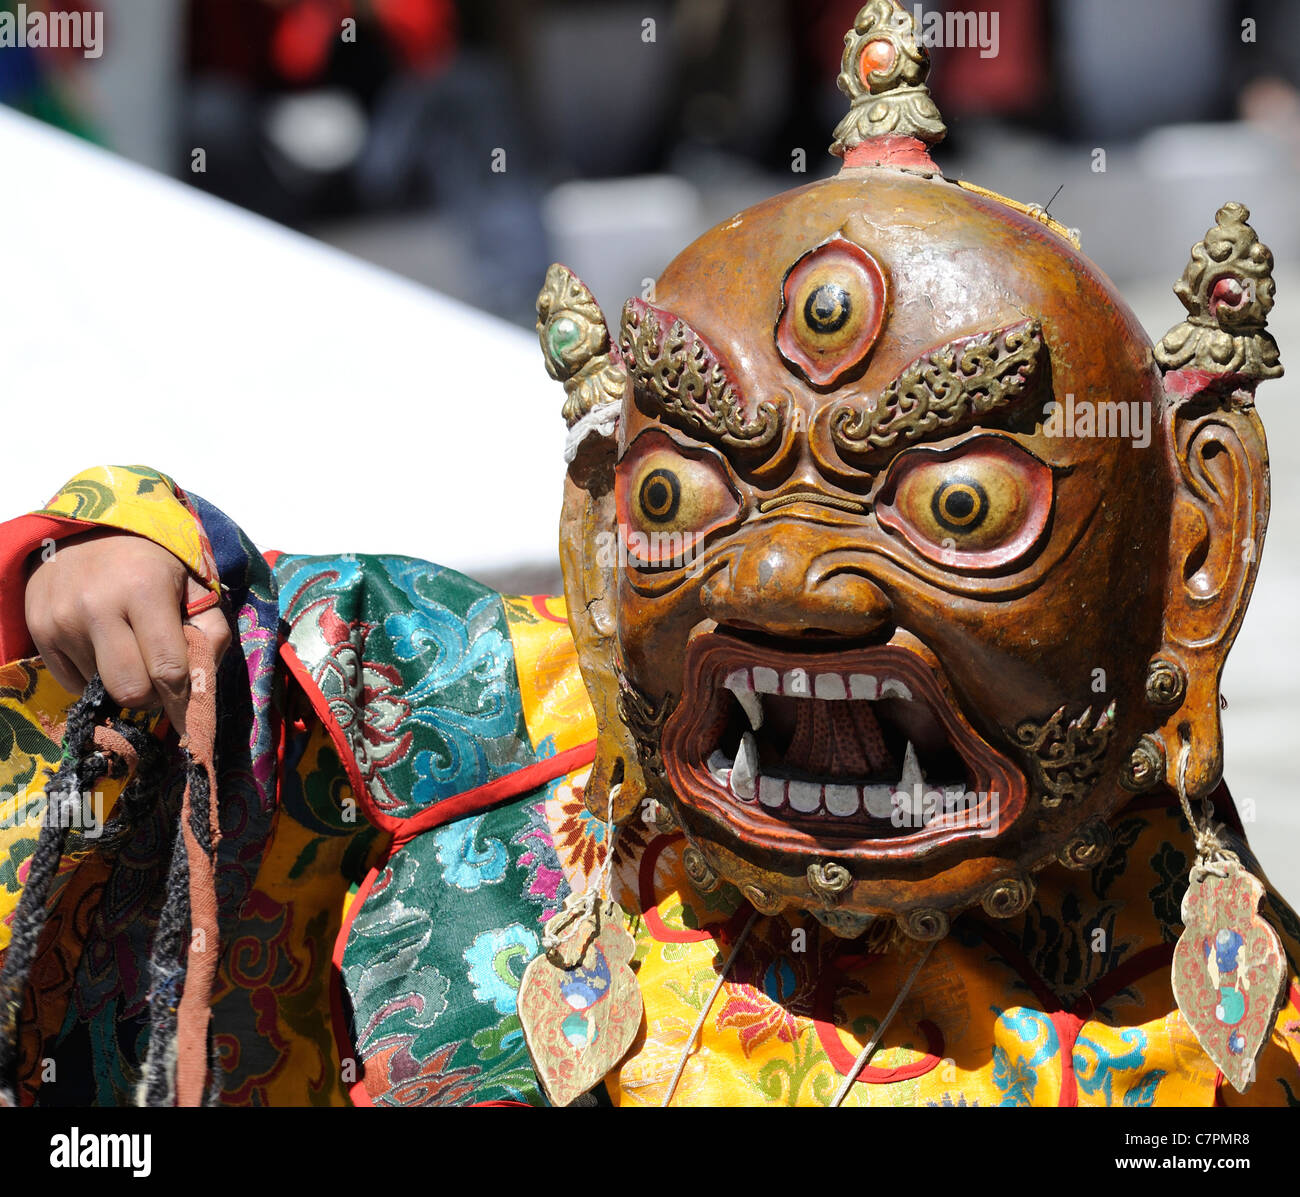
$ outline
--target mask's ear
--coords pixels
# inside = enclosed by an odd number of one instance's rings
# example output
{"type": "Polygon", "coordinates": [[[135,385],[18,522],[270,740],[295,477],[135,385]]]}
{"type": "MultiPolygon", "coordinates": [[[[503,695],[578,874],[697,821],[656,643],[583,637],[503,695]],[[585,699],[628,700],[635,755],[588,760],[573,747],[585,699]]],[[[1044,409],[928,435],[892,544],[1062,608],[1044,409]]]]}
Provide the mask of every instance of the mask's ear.
{"type": "Polygon", "coordinates": [[[1269,462],[1263,429],[1253,405],[1257,382],[1282,375],[1277,347],[1265,326],[1273,302],[1272,257],[1246,222],[1249,212],[1239,204],[1227,204],[1218,212],[1216,227],[1193,249],[1191,262],[1175,291],[1189,311],[1189,319],[1171,331],[1155,349],[1156,362],[1165,370],[1167,442],[1175,459],[1176,474],[1163,649],[1148,679],[1147,699],[1167,713],[1158,737],[1165,746],[1165,780],[1176,790],[1184,744],[1189,749],[1184,781],[1189,797],[1208,793],[1221,779],[1223,760],[1219,691],[1222,669],[1245,612],[1254,585],[1269,512],[1269,462]]]}
{"type": "Polygon", "coordinates": [[[602,818],[608,814],[610,790],[619,785],[612,815],[617,823],[631,817],[646,793],[634,741],[618,713],[619,675],[617,664],[617,604],[618,534],[614,492],[614,469],[617,452],[616,431],[629,379],[606,322],[591,293],[569,269],[553,264],[538,300],[538,333],[549,373],[566,387],[564,415],[570,430],[565,454],[568,465],[560,530],[560,552],[569,622],[576,644],[581,672],[595,712],[598,736],[597,755],[583,796],[590,811],[602,818]]]}

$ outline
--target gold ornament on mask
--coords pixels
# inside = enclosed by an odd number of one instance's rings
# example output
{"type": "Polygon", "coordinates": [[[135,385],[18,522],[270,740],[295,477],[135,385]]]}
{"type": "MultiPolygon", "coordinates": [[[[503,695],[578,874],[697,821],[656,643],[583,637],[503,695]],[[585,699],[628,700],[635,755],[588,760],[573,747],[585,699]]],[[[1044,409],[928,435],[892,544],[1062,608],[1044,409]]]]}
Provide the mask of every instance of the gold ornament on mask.
{"type": "Polygon", "coordinates": [[[891,0],[872,0],[859,11],[852,31],[847,34],[838,87],[851,101],[851,109],[836,129],[830,152],[840,158],[870,138],[885,136],[912,137],[932,146],[945,138],[947,129],[925,83],[930,67],[929,54],[917,38],[914,17],[891,0]]]}
{"type": "Polygon", "coordinates": [[[570,270],[558,263],[551,266],[537,301],[538,322],[537,330],[547,370],[551,377],[564,384],[566,396],[562,413],[570,428],[597,407],[620,404],[626,390],[627,374],[613,352],[608,328],[603,315],[590,291],[570,270]]]}
{"type": "Polygon", "coordinates": [[[859,455],[914,440],[1004,407],[1028,393],[1039,373],[1045,354],[1040,322],[1027,321],[1014,326],[957,340],[908,365],[871,407],[841,406],[831,416],[832,436],[838,450],[849,455],[859,455]]]}
{"type": "Polygon", "coordinates": [[[1283,375],[1278,346],[1266,329],[1267,317],[1274,304],[1273,256],[1248,223],[1249,211],[1244,205],[1229,202],[1216,213],[1216,226],[1192,250],[1191,260],[1174,291],[1189,313],[1188,319],[1171,330],[1154,349],[1155,360],[1165,371],[1191,369],[1218,375],[1232,374],[1254,382],[1283,375]]]}

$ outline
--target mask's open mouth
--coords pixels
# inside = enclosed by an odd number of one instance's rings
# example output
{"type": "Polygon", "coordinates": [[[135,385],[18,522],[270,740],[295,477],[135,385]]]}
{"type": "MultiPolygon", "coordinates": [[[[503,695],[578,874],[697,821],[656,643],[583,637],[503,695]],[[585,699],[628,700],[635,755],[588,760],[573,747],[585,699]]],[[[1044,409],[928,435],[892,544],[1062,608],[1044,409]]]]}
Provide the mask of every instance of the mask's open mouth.
{"type": "Polygon", "coordinates": [[[662,752],[670,783],[683,803],[746,842],[779,851],[809,851],[863,860],[917,857],[958,839],[994,837],[1004,832],[1025,806],[1026,786],[1022,772],[977,734],[947,696],[934,670],[916,653],[894,645],[822,653],[755,644],[722,632],[697,637],[688,647],[684,695],[665,729],[662,752]]]}

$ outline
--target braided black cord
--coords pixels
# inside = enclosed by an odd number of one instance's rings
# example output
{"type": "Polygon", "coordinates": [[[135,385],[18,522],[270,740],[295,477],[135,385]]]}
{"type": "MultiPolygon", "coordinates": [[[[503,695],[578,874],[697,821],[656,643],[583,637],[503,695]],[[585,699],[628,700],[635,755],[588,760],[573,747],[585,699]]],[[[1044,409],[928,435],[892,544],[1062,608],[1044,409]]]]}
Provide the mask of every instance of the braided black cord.
{"type": "Polygon", "coordinates": [[[93,733],[99,720],[118,712],[97,676],[87,686],[82,698],[69,710],[62,758],[58,769],[46,787],[46,809],[36,847],[29,864],[28,876],[13,918],[11,939],[0,973],[0,1105],[14,1105],[18,1046],[18,1025],[25,990],[37,953],[41,934],[48,917],[47,900],[67,844],[73,813],[97,782],[110,771],[110,760],[94,748],[93,733]]]}
{"type": "Polygon", "coordinates": [[[186,946],[189,930],[189,872],[182,828],[178,822],[163,904],[155,934],[149,962],[151,984],[148,996],[150,1033],[144,1068],[144,1105],[172,1107],[175,1099],[174,1053],[178,1011],[185,973],[186,946]]]}

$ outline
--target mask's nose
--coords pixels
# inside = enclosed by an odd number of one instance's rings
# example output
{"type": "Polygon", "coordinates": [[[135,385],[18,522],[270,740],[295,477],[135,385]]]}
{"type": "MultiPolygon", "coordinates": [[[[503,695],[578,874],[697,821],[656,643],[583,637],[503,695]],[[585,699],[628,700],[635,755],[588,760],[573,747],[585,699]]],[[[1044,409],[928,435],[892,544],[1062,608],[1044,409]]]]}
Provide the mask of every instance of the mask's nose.
{"type": "Polygon", "coordinates": [[[794,521],[778,521],[750,535],[726,569],[714,574],[701,590],[701,599],[708,616],[722,625],[784,637],[816,634],[850,638],[871,637],[892,629],[892,602],[870,579],[845,569],[845,533],[794,521]]]}

